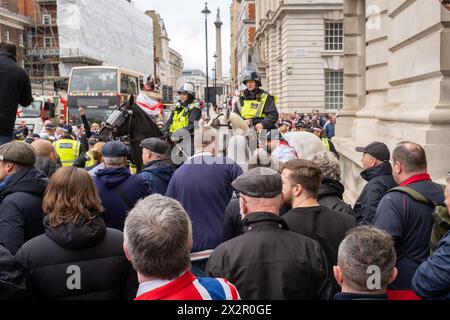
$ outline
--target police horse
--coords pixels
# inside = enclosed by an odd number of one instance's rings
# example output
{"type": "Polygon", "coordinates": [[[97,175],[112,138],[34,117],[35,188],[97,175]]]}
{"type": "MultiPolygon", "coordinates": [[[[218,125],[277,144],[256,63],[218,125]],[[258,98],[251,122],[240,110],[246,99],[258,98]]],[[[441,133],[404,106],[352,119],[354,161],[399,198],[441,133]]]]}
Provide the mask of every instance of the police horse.
{"type": "Polygon", "coordinates": [[[142,148],[139,143],[146,138],[155,137],[163,138],[163,134],[156,124],[145,111],[142,110],[138,105],[134,103],[134,97],[130,96],[127,102],[116,108],[111,115],[103,124],[98,135],[100,141],[107,141],[110,139],[120,139],[125,140],[124,137],[129,141],[131,152],[131,160],[136,165],[138,172],[142,170],[143,166],[142,157],[142,148]]]}
{"type": "MultiPolygon", "coordinates": [[[[267,140],[265,135],[259,135],[253,128],[249,128],[243,119],[237,114],[228,109],[218,114],[211,110],[211,119],[208,125],[218,130],[219,134],[218,148],[218,154],[227,156],[240,165],[245,172],[250,160],[256,149],[267,140]]],[[[326,151],[324,146],[319,138],[312,133],[308,132],[290,132],[284,135],[285,140],[294,148],[301,159],[310,159],[315,155],[326,151]]],[[[278,134],[278,131],[271,133],[278,134]]]]}

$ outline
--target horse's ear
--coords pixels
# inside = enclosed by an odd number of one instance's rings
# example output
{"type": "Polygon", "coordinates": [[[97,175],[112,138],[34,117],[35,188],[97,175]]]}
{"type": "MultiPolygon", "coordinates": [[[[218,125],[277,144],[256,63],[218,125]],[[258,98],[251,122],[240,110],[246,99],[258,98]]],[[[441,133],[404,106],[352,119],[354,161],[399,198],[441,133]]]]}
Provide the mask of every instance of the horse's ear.
{"type": "Polygon", "coordinates": [[[132,106],[134,104],[134,100],[135,100],[133,95],[131,93],[128,98],[128,102],[129,106],[132,106]]]}

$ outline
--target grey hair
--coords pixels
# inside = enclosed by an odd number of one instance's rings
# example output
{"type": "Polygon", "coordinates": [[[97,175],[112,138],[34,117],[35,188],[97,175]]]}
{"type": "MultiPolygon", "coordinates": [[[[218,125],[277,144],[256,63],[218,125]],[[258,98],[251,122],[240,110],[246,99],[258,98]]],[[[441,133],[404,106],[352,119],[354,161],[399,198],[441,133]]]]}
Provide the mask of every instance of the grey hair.
{"type": "Polygon", "coordinates": [[[392,272],[396,264],[396,253],[394,243],[390,235],[383,231],[370,226],[360,226],[349,231],[339,247],[338,254],[338,264],[344,277],[345,284],[351,288],[359,292],[370,292],[371,290],[367,284],[368,279],[372,274],[368,271],[370,266],[377,266],[380,270],[380,286],[379,290],[386,290],[392,272]]]}
{"type": "Polygon", "coordinates": [[[126,162],[125,157],[103,157],[103,160],[106,166],[124,166],[126,162]]]}
{"type": "Polygon", "coordinates": [[[179,202],[173,199],[157,194],[153,194],[139,201],[134,208],[129,213],[125,221],[124,236],[124,241],[134,268],[140,274],[146,277],[168,280],[172,280],[178,277],[190,267],[190,255],[192,240],[192,229],[191,222],[188,215],[179,202]]]}
{"type": "Polygon", "coordinates": [[[323,152],[313,156],[311,160],[316,166],[320,167],[323,177],[326,178],[338,181],[340,181],[341,177],[341,173],[339,161],[333,153],[329,152],[323,152]]]}

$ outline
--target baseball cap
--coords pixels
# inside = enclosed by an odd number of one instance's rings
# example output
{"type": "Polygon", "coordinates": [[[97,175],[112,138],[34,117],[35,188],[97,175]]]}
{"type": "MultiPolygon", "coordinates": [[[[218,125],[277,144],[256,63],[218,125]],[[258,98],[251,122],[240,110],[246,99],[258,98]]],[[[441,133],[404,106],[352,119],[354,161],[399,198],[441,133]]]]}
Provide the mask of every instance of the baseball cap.
{"type": "Polygon", "coordinates": [[[364,147],[357,147],[354,149],[358,152],[367,153],[374,157],[375,158],[381,161],[389,161],[390,159],[390,152],[388,148],[384,143],[378,142],[373,142],[364,147]]]}

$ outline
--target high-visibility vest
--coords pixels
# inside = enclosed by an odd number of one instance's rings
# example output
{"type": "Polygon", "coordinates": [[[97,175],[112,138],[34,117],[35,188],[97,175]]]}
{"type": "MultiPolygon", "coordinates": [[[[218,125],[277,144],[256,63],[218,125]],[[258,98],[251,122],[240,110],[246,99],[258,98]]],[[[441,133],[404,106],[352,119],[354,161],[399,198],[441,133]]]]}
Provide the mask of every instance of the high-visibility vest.
{"type": "Polygon", "coordinates": [[[60,158],[61,162],[64,168],[65,167],[72,166],[75,160],[79,157],[80,149],[80,144],[78,141],[71,139],[60,139],[54,143],[55,149],[60,158]]]}
{"type": "Polygon", "coordinates": [[[91,151],[88,151],[86,154],[86,156],[90,159],[86,161],[85,166],[86,167],[90,167],[96,164],[96,162],[91,151]]]}
{"type": "Polygon", "coordinates": [[[322,138],[322,142],[326,149],[326,151],[330,151],[330,146],[329,139],[327,138],[322,138]]]}
{"type": "Polygon", "coordinates": [[[170,127],[170,133],[174,133],[176,131],[185,127],[189,124],[189,120],[188,119],[191,111],[195,108],[197,108],[197,105],[193,103],[194,104],[191,104],[187,107],[179,107],[182,106],[178,103],[173,112],[173,116],[172,123],[170,127]]]}
{"type": "Polygon", "coordinates": [[[265,117],[264,110],[265,105],[269,96],[270,95],[266,93],[262,93],[260,101],[256,100],[243,100],[243,104],[241,106],[241,100],[243,99],[239,99],[238,104],[238,108],[242,117],[246,120],[248,119],[259,118],[263,118],[265,117]]]}

